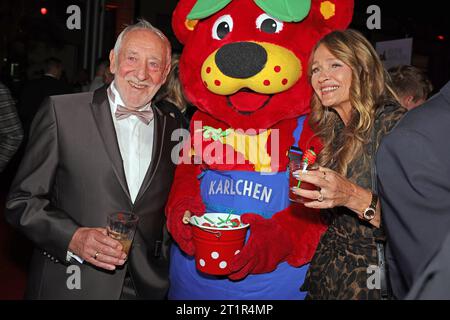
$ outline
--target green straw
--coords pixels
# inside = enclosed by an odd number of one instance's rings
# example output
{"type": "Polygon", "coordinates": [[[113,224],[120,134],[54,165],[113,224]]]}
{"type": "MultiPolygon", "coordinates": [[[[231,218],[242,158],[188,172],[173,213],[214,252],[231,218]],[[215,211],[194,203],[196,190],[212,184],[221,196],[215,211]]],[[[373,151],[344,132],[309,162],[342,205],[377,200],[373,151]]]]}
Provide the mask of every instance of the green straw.
{"type": "Polygon", "coordinates": [[[197,225],[201,225],[200,224],[194,215],[194,220],[197,225]]]}
{"type": "Polygon", "coordinates": [[[215,225],[216,223],[212,221],[212,220],[205,216],[204,219],[211,223],[211,224],[215,225]]]}

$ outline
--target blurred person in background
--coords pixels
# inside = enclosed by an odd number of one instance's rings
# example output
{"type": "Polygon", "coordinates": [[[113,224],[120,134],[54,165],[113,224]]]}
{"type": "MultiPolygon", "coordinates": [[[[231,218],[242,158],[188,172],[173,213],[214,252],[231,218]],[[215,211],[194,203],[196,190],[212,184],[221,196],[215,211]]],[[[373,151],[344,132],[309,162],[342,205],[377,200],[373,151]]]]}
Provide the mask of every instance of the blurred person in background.
{"type": "Polygon", "coordinates": [[[20,95],[18,106],[18,111],[22,122],[26,140],[28,139],[28,135],[32,121],[42,103],[46,97],[57,95],[72,93],[72,88],[65,83],[61,78],[64,69],[62,61],[56,57],[46,58],[44,75],[38,79],[29,81],[25,86],[20,95]]]}
{"type": "Polygon", "coordinates": [[[94,78],[90,84],[88,92],[89,91],[94,91],[100,88],[105,85],[105,74],[107,69],[109,69],[109,65],[110,65],[108,60],[99,60],[97,64],[96,69],[96,73],[94,78]]]}
{"type": "Polygon", "coordinates": [[[8,88],[0,82],[0,173],[4,170],[9,161],[13,156],[21,144],[23,137],[23,130],[15,107],[15,103],[8,88]]]}
{"type": "Polygon", "coordinates": [[[391,77],[393,88],[397,95],[402,106],[410,110],[424,103],[428,98],[433,89],[433,87],[427,75],[420,69],[410,65],[403,65],[389,69],[389,73],[391,77]]]}
{"type": "Polygon", "coordinates": [[[191,106],[184,93],[182,85],[179,78],[179,54],[172,54],[171,70],[168,77],[166,82],[161,88],[156,97],[156,101],[159,101],[163,107],[165,107],[168,111],[172,111],[175,115],[181,119],[185,128],[189,128],[189,123],[195,108],[191,106]]]}

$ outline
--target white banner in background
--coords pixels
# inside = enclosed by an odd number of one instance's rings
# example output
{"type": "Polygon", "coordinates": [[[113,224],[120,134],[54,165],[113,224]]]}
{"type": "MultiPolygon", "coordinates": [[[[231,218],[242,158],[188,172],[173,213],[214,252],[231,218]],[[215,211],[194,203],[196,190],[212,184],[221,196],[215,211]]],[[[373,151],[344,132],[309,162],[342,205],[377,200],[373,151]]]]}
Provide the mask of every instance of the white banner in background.
{"type": "Polygon", "coordinates": [[[411,64],[413,44],[413,38],[406,38],[406,39],[378,42],[376,44],[376,49],[386,69],[396,66],[401,65],[409,65],[411,64]]]}

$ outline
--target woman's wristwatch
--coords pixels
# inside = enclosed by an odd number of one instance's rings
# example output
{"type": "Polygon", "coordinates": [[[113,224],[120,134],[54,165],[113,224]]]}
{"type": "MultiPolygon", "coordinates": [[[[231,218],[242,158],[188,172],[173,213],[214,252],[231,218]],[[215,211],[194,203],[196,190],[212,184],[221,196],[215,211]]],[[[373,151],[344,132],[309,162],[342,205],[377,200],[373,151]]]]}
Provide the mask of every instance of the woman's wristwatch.
{"type": "Polygon", "coordinates": [[[363,214],[363,216],[364,220],[369,221],[373,220],[375,218],[376,214],[376,209],[378,201],[378,197],[376,194],[372,193],[372,197],[370,205],[365,210],[363,214]]]}

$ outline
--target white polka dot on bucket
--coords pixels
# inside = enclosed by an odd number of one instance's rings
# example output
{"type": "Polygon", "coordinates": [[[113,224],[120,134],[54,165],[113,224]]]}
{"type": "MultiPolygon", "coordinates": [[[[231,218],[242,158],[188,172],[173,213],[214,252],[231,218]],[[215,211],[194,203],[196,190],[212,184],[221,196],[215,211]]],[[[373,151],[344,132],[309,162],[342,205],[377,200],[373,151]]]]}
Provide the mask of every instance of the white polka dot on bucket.
{"type": "Polygon", "coordinates": [[[213,259],[218,259],[219,257],[219,253],[217,252],[213,252],[212,251],[211,256],[213,259]]]}
{"type": "Polygon", "coordinates": [[[201,259],[199,260],[199,264],[203,267],[206,265],[205,260],[201,259]]]}
{"type": "Polygon", "coordinates": [[[240,250],[235,250],[237,251],[233,254],[236,255],[240,253],[240,250]]]}
{"type": "Polygon", "coordinates": [[[227,262],[223,261],[219,263],[219,268],[224,269],[227,267],[227,262]]]}

